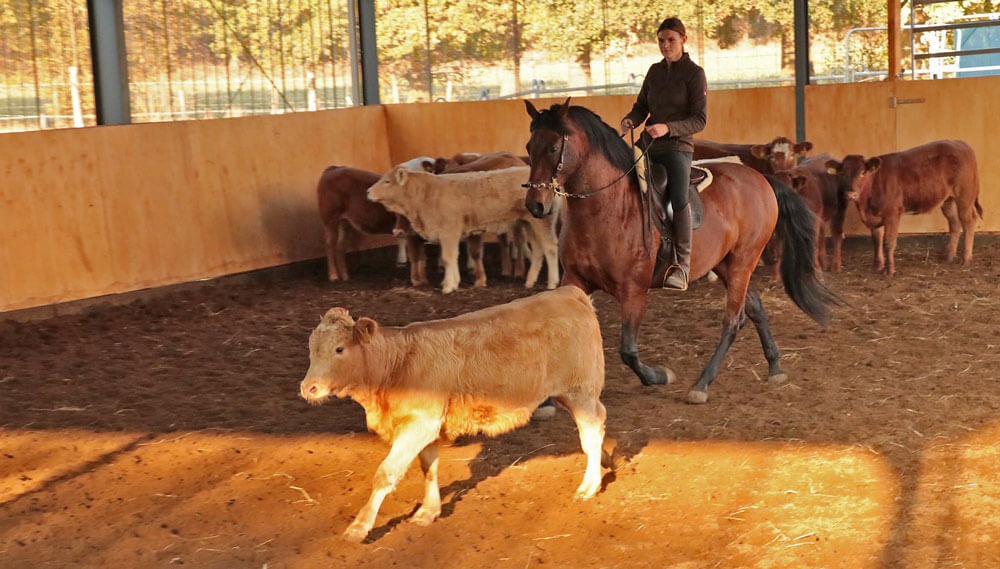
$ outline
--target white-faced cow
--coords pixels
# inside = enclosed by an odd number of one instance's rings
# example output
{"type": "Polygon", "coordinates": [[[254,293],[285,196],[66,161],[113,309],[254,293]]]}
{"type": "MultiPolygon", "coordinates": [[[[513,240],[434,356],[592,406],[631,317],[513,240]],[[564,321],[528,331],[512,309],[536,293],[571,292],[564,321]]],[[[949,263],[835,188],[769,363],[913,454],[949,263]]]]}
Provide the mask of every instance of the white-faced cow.
{"type": "Polygon", "coordinates": [[[901,217],[904,213],[923,214],[939,207],[948,221],[949,235],[944,256],[950,263],[956,256],[960,232],[964,232],[963,264],[968,264],[972,261],[976,218],[983,215],[979,199],[979,180],[976,156],[971,147],[962,140],[939,140],[899,152],[885,154],[867,159],[860,155],[847,155],[842,162],[831,160],[826,163],[830,173],[837,176],[839,189],[850,200],[855,202],[861,219],[871,230],[875,255],[874,268],[890,275],[895,273],[894,255],[901,217]]]}
{"type": "Polygon", "coordinates": [[[728,156],[737,156],[742,163],[766,175],[794,167],[799,156],[803,156],[813,148],[812,143],[807,141],[796,143],[786,137],[780,136],[765,144],[734,144],[722,143],[699,139],[693,139],[694,149],[693,159],[697,160],[717,158],[728,156]]]}
{"type": "Polygon", "coordinates": [[[438,482],[438,441],[482,433],[493,437],[527,423],[537,405],[549,396],[567,408],[575,420],[587,462],[583,480],[576,492],[577,499],[589,499],[600,489],[600,470],[606,413],[599,398],[604,382],[604,355],[599,325],[589,297],[577,287],[561,288],[445,320],[415,323],[402,327],[382,327],[365,316],[355,322],[344,308],[330,309],[309,338],[310,365],[299,394],[311,403],[320,403],[330,397],[350,397],[364,406],[368,428],[392,445],[390,451],[376,472],[372,496],[344,533],[346,540],[362,541],[371,531],[381,504],[418,456],[425,476],[425,497],[410,521],[423,525],[431,524],[442,512],[438,482]]]}

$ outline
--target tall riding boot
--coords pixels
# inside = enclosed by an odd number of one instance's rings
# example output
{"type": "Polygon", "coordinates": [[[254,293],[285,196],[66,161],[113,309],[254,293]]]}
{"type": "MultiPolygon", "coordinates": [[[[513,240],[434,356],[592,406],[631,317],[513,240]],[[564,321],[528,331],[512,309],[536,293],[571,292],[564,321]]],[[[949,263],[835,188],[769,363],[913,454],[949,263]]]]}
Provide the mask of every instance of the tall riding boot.
{"type": "Polygon", "coordinates": [[[687,290],[690,270],[690,262],[692,231],[692,217],[690,204],[686,204],[682,209],[674,214],[672,228],[675,257],[674,264],[668,267],[663,284],[663,288],[673,289],[683,291],[687,290]]]}

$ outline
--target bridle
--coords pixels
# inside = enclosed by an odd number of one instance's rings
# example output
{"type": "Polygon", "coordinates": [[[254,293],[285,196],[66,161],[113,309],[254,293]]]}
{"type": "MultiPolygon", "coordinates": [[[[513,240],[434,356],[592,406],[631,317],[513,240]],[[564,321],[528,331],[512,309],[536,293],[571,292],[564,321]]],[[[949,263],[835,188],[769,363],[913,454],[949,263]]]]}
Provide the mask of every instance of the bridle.
{"type": "Polygon", "coordinates": [[[561,190],[562,186],[558,181],[558,176],[564,165],[564,155],[566,143],[568,139],[568,135],[561,136],[561,143],[558,162],[555,167],[550,182],[530,182],[522,184],[521,187],[528,189],[551,189],[556,195],[565,196],[573,195],[561,190]]]}
{"type": "MultiPolygon", "coordinates": [[[[650,145],[645,148],[632,164],[631,167],[620,176],[611,182],[595,190],[585,193],[570,193],[565,191],[563,187],[558,181],[558,176],[564,165],[564,155],[566,143],[568,139],[568,135],[563,135],[562,138],[558,161],[555,167],[549,182],[530,182],[522,184],[521,187],[528,189],[550,190],[556,195],[568,198],[585,199],[593,196],[615,185],[631,173],[642,159],[645,158],[650,145]]],[[[634,149],[635,141],[633,140],[631,145],[634,149]]],[[[624,133],[619,137],[624,138],[624,133]]]]}

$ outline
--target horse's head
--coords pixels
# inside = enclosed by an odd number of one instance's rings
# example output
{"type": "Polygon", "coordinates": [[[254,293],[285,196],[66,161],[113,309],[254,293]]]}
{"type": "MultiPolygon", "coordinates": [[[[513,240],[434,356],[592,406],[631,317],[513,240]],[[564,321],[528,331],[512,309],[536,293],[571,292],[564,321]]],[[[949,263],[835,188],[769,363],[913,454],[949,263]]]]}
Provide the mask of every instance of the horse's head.
{"type": "Polygon", "coordinates": [[[535,217],[540,218],[551,213],[555,192],[562,191],[563,183],[578,167],[578,152],[575,147],[573,133],[568,124],[570,98],[562,104],[556,104],[545,110],[540,111],[528,100],[524,101],[528,114],[532,117],[531,126],[531,136],[526,146],[530,167],[529,182],[523,186],[527,188],[525,206],[535,217]]]}

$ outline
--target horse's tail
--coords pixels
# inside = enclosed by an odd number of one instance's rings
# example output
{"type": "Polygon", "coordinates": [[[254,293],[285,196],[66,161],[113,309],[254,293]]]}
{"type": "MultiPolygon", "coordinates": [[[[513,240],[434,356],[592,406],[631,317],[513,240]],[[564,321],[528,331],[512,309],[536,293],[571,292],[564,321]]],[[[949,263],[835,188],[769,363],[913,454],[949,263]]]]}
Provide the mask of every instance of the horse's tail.
{"type": "Polygon", "coordinates": [[[778,218],[775,233],[782,242],[783,250],[780,266],[780,272],[786,293],[800,309],[817,322],[825,325],[830,319],[832,306],[843,302],[819,280],[814,263],[815,255],[815,216],[798,194],[785,184],[769,176],[765,176],[776,194],[778,205],[778,218]]]}

